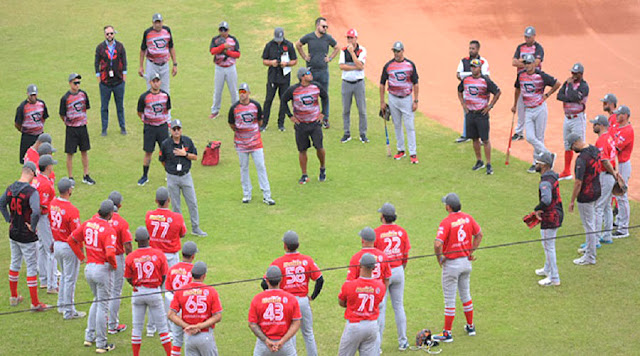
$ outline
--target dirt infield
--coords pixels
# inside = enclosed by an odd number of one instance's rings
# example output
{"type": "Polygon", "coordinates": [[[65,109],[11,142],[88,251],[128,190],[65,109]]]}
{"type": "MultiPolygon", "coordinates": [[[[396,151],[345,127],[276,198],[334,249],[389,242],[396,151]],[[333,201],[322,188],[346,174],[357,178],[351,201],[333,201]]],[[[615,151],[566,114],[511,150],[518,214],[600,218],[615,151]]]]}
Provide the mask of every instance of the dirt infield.
{"type": "MultiPolygon", "coordinates": [[[[491,135],[494,148],[505,151],[507,146],[511,117],[510,108],[513,102],[515,68],[511,66],[511,59],[518,44],[523,42],[523,34],[525,26],[534,25],[537,31],[536,40],[546,49],[543,70],[563,82],[569,77],[571,65],[579,60],[585,67],[584,77],[591,88],[586,112],[589,119],[603,112],[599,99],[609,92],[617,94],[619,104],[627,104],[632,110],[632,119],[640,113],[636,98],[640,90],[640,70],[632,62],[640,60],[640,47],[636,46],[640,38],[640,8],[637,1],[575,1],[563,3],[550,1],[531,2],[490,0],[475,2],[455,0],[443,2],[429,1],[404,1],[356,0],[350,1],[320,0],[321,13],[328,18],[330,26],[329,32],[343,45],[346,41],[344,34],[348,28],[355,27],[359,33],[359,42],[369,50],[365,73],[369,79],[377,83],[383,64],[392,58],[391,44],[400,39],[405,45],[405,56],[415,62],[420,76],[420,111],[446,126],[458,131],[462,130],[462,112],[456,94],[457,80],[455,74],[459,60],[468,54],[468,41],[475,38],[481,42],[480,54],[489,61],[492,79],[501,87],[503,94],[495,109],[491,113],[492,120],[491,135]]],[[[554,96],[549,101],[549,117],[545,143],[548,149],[559,154],[556,170],[561,170],[564,163],[562,136],[563,113],[561,104],[554,96]]],[[[526,141],[518,141],[512,145],[512,155],[527,161],[531,160],[532,148],[526,141]]],[[[630,193],[633,199],[640,200],[640,180],[631,176],[630,193]]],[[[636,151],[632,157],[632,165],[637,170],[640,165],[640,155],[636,151]]],[[[593,144],[596,137],[588,123],[586,137],[593,144]]],[[[504,167],[504,162],[494,162],[495,167],[504,167]]]]}

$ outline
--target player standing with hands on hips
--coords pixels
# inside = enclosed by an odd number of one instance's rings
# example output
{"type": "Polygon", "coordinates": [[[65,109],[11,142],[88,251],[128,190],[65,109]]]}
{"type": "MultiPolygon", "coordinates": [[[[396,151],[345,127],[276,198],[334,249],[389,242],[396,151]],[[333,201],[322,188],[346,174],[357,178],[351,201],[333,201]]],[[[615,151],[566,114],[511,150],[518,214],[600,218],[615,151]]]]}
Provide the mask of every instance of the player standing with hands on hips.
{"type": "Polygon", "coordinates": [[[161,14],[157,13],[152,16],[152,27],[149,27],[143,34],[139,59],[139,68],[138,73],[141,77],[145,76],[144,60],[146,55],[146,69],[147,89],[151,88],[151,80],[154,76],[154,74],[158,74],[162,82],[161,89],[168,94],[170,91],[170,79],[168,65],[170,57],[173,64],[171,75],[175,77],[178,71],[177,66],[176,53],[174,47],[173,37],[169,27],[163,25],[163,18],[161,14]]]}
{"type": "Polygon", "coordinates": [[[210,46],[210,53],[214,56],[213,61],[215,65],[214,91],[213,96],[213,103],[211,109],[210,119],[214,119],[218,116],[220,109],[222,97],[222,91],[226,81],[230,94],[232,104],[239,100],[237,90],[238,86],[237,81],[236,61],[240,56],[239,42],[235,37],[229,34],[229,25],[225,20],[219,24],[219,35],[212,38],[210,46]]]}
{"type": "MultiPolygon", "coordinates": [[[[481,74],[484,76],[489,77],[490,73],[489,68],[489,64],[486,58],[479,55],[480,44],[478,40],[473,40],[469,42],[469,56],[461,59],[458,66],[456,75],[458,80],[462,81],[465,78],[472,75],[471,60],[478,59],[482,63],[481,68],[481,74]]],[[[463,112],[463,132],[461,136],[454,142],[458,143],[463,143],[468,141],[466,125],[466,114],[467,113],[463,112]]]]}
{"type": "Polygon", "coordinates": [[[394,58],[386,63],[382,71],[380,82],[380,111],[390,110],[394,125],[396,137],[396,144],[398,152],[393,158],[399,160],[405,156],[405,138],[403,130],[403,122],[406,129],[409,154],[411,163],[416,164],[419,162],[417,157],[414,114],[418,106],[419,87],[418,82],[418,74],[414,63],[404,57],[404,45],[399,40],[393,44],[392,50],[394,54],[394,58]],[[388,107],[385,101],[384,94],[387,81],[388,81],[389,103],[388,107]]]}
{"type": "Polygon", "coordinates": [[[449,215],[440,223],[434,245],[434,251],[438,262],[442,270],[442,287],[445,305],[445,320],[443,332],[433,336],[433,340],[444,342],[453,342],[452,327],[455,316],[456,302],[455,303],[456,292],[459,293],[467,323],[464,328],[469,336],[476,336],[476,331],[473,322],[473,304],[470,292],[470,274],[472,269],[471,262],[475,260],[473,253],[479,246],[483,236],[481,229],[473,217],[468,214],[461,212],[461,203],[457,193],[450,193],[441,199],[449,215]]]}
{"type": "MultiPolygon", "coordinates": [[[[262,55],[263,65],[269,67],[267,80],[266,95],[264,103],[264,116],[263,123],[260,129],[262,132],[267,128],[271,112],[271,106],[277,90],[280,100],[285,92],[290,87],[291,68],[297,64],[297,55],[293,44],[284,38],[284,30],[280,27],[274,28],[274,38],[266,44],[262,55]]],[[[284,122],[285,114],[280,105],[278,112],[278,130],[285,131],[284,122]]]]}

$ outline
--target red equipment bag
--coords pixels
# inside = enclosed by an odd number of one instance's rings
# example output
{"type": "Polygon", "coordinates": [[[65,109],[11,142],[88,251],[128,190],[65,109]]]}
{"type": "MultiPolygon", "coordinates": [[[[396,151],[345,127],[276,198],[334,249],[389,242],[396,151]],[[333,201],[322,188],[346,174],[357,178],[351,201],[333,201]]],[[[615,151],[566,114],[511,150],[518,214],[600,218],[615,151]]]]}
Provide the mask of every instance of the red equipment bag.
{"type": "Polygon", "coordinates": [[[210,141],[204,151],[203,155],[202,162],[201,162],[203,166],[213,166],[218,165],[219,161],[221,141],[210,141]]]}

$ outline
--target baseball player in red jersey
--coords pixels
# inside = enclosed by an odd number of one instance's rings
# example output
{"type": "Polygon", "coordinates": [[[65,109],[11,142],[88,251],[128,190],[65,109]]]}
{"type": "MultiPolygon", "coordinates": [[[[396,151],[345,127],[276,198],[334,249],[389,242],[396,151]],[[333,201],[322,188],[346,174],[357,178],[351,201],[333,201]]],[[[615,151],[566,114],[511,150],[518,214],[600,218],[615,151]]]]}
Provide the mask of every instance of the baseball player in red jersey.
{"type": "Polygon", "coordinates": [[[297,297],[279,288],[283,275],[279,267],[273,265],[268,267],[265,275],[265,279],[268,289],[257,294],[251,301],[248,316],[249,327],[257,338],[253,354],[255,356],[293,356],[297,355],[294,337],[300,327],[302,316],[297,297]]]}
{"type": "Polygon", "coordinates": [[[378,263],[376,257],[369,253],[364,253],[359,262],[361,274],[358,279],[348,280],[344,283],[338,296],[340,306],[346,308],[344,316],[347,321],[340,342],[338,356],[354,356],[358,351],[361,356],[373,356],[379,354],[378,324],[379,306],[385,296],[386,290],[385,285],[378,279],[372,276],[373,271],[378,263]]]}
{"type": "MultiPolygon", "coordinates": [[[[40,156],[46,154],[51,155],[55,152],[57,152],[57,150],[53,148],[51,144],[47,142],[40,143],[36,142],[36,144],[28,149],[24,157],[24,162],[33,162],[37,168],[40,156]],[[33,148],[37,145],[37,149],[33,148]]],[[[55,182],[55,173],[53,168],[48,176],[52,183],[55,182]]],[[[41,170],[37,169],[37,174],[39,174],[41,170]]],[[[43,134],[50,137],[49,134],[43,134]]]]}
{"type": "Polygon", "coordinates": [[[239,43],[236,37],[229,34],[229,25],[226,21],[222,21],[219,25],[219,35],[212,38],[210,45],[210,52],[213,56],[213,61],[215,65],[215,73],[214,84],[213,101],[209,118],[213,119],[216,118],[220,110],[222,95],[222,90],[226,81],[230,94],[232,104],[239,100],[237,88],[237,73],[235,64],[240,55],[239,43]]]}
{"type": "Polygon", "coordinates": [[[40,218],[40,199],[36,189],[30,185],[36,174],[36,165],[32,162],[26,162],[22,169],[20,178],[8,187],[0,198],[0,210],[6,222],[10,223],[9,232],[11,255],[11,262],[9,270],[10,306],[17,306],[24,298],[18,294],[17,287],[23,258],[27,269],[27,283],[31,299],[31,310],[36,311],[47,310],[50,306],[40,302],[38,298],[37,281],[37,244],[38,238],[34,230],[40,218]]]}
{"type": "Polygon", "coordinates": [[[474,336],[476,332],[473,322],[473,305],[469,287],[470,275],[472,269],[471,262],[476,259],[473,253],[478,247],[482,239],[483,235],[479,225],[471,216],[460,211],[461,203],[457,194],[451,192],[441,199],[449,215],[440,223],[434,245],[434,251],[442,271],[442,286],[445,304],[445,320],[443,332],[432,337],[435,341],[449,342],[453,341],[451,330],[455,314],[456,301],[455,303],[456,292],[459,293],[467,323],[465,326],[465,330],[469,336],[474,336]]]}
{"type": "MultiPolygon", "coordinates": [[[[41,133],[43,134],[38,135],[36,140],[34,144],[29,147],[26,151],[23,158],[26,163],[28,161],[33,162],[37,165],[40,155],[38,151],[42,144],[47,143],[51,146],[52,138],[50,134],[46,133],[41,133]]],[[[49,154],[56,151],[52,147],[52,152],[47,153],[49,154]]]]}
{"type": "Polygon", "coordinates": [[[271,197],[271,192],[264,159],[263,145],[260,132],[260,127],[262,126],[263,114],[260,104],[249,97],[250,93],[250,89],[248,83],[241,83],[239,90],[240,100],[232,105],[228,114],[228,123],[230,127],[234,132],[234,144],[240,160],[241,180],[243,191],[242,203],[250,203],[252,195],[252,189],[251,180],[249,174],[249,156],[253,157],[258,177],[260,187],[263,193],[263,202],[268,205],[275,205],[275,201],[271,197]]]}
{"type": "Polygon", "coordinates": [[[112,285],[110,291],[113,299],[109,302],[109,318],[108,333],[115,334],[126,330],[127,326],[119,323],[119,314],[121,299],[116,297],[120,296],[122,292],[124,277],[125,259],[125,255],[131,253],[132,249],[132,237],[129,228],[129,224],[119,213],[122,206],[122,202],[123,198],[121,193],[117,191],[112,191],[107,198],[114,203],[115,209],[114,213],[110,222],[117,235],[117,241],[115,245],[116,253],[117,269],[113,271],[111,278],[112,285]]]}
{"type": "Polygon", "coordinates": [[[394,223],[397,218],[395,207],[389,203],[384,203],[378,212],[381,213],[380,220],[383,224],[375,229],[376,239],[374,246],[385,254],[391,271],[391,276],[387,288],[387,292],[380,306],[380,314],[378,319],[380,339],[380,343],[382,343],[386,317],[385,313],[386,309],[387,299],[390,298],[395,317],[398,339],[399,350],[404,351],[408,346],[408,342],[406,332],[406,316],[403,303],[405,279],[405,270],[408,260],[407,260],[411,246],[408,234],[405,229],[394,223]]]}
{"type": "Polygon", "coordinates": [[[372,273],[372,278],[380,280],[387,287],[391,276],[391,271],[385,255],[383,252],[374,246],[376,239],[375,231],[369,227],[365,227],[358,233],[361,239],[362,249],[352,256],[350,260],[346,279],[351,280],[359,278],[360,274],[360,267],[359,262],[361,257],[366,253],[372,254],[376,259],[377,262],[372,273]]]}
{"type": "MultiPolygon", "coordinates": [[[[165,294],[166,300],[169,306],[170,306],[174,298],[176,291],[184,288],[185,286],[193,281],[192,275],[193,261],[195,259],[195,255],[198,251],[196,243],[192,241],[187,241],[182,247],[182,261],[169,268],[165,285],[165,290],[168,290],[165,294]]],[[[180,356],[182,347],[184,332],[182,327],[177,325],[170,320],[169,327],[172,337],[172,356],[180,356]]],[[[179,311],[177,316],[181,316],[179,311]]]]}
{"type": "Polygon", "coordinates": [[[139,248],[127,255],[125,262],[125,269],[124,276],[133,288],[132,297],[132,327],[131,340],[133,355],[139,356],[141,347],[143,325],[147,307],[149,311],[149,319],[153,319],[158,329],[161,343],[167,356],[171,356],[171,339],[168,328],[166,316],[161,293],[161,287],[165,281],[168,269],[167,260],[163,253],[159,250],[149,246],[149,234],[145,227],[138,227],[134,235],[139,248]]]}
{"type": "Polygon", "coordinates": [[[397,153],[393,158],[399,160],[405,156],[405,138],[403,130],[403,122],[407,132],[407,142],[410,158],[411,164],[418,164],[415,132],[414,113],[417,109],[419,100],[419,87],[418,80],[419,78],[415,64],[404,57],[404,46],[401,41],[396,41],[392,48],[395,57],[384,65],[379,85],[380,91],[380,110],[390,110],[394,125],[396,138],[397,153]],[[388,81],[389,105],[385,103],[384,95],[386,82],[388,81]]]}
{"type": "Polygon", "coordinates": [[[43,131],[45,121],[49,116],[46,104],[40,99],[38,99],[38,89],[35,84],[30,84],[27,88],[27,99],[22,102],[17,108],[14,123],[15,128],[21,133],[21,139],[19,155],[20,164],[24,164],[24,157],[27,149],[35,143],[43,131]]]}
{"type": "Polygon", "coordinates": [[[600,101],[603,103],[603,111],[607,112],[609,123],[609,127],[608,131],[611,136],[614,137],[618,126],[617,120],[617,116],[614,112],[617,106],[617,98],[613,93],[606,94],[600,101]]]}
{"type": "Polygon", "coordinates": [[[74,296],[79,270],[80,262],[75,255],[68,242],[71,233],[77,229],[80,225],[80,221],[79,210],[70,202],[70,198],[73,192],[74,187],[72,181],[67,178],[62,178],[57,184],[59,195],[52,200],[49,207],[49,215],[54,243],[54,255],[62,271],[59,288],[58,301],[58,310],[63,316],[65,320],[81,318],[85,317],[87,313],[75,310],[74,301],[74,296]]]}
{"type": "Polygon", "coordinates": [[[38,164],[40,173],[35,177],[31,184],[38,192],[40,197],[41,213],[41,219],[39,219],[36,231],[38,238],[38,267],[40,276],[41,288],[47,288],[47,294],[58,294],[57,268],[54,262],[53,251],[53,240],[50,221],[48,216],[50,202],[55,196],[55,191],[52,183],[48,177],[57,161],[53,160],[52,155],[44,155],[39,158],[38,164]]]}
{"type": "MultiPolygon", "coordinates": [[[[634,142],[634,131],[629,119],[631,114],[628,106],[623,105],[613,112],[615,113],[618,126],[615,132],[615,143],[618,154],[619,172],[624,180],[626,185],[628,185],[632,170],[630,158],[633,150],[634,142]]],[[[627,191],[621,196],[617,197],[619,209],[617,217],[617,222],[618,230],[612,234],[614,238],[624,238],[629,236],[628,228],[630,221],[630,208],[627,191]]]]}
{"type": "Polygon", "coordinates": [[[157,13],[152,16],[152,26],[145,30],[142,40],[139,59],[139,68],[138,73],[141,77],[145,76],[144,60],[146,55],[146,69],[147,89],[150,88],[150,81],[154,74],[158,74],[162,81],[162,90],[170,94],[170,80],[168,64],[169,58],[174,63],[171,72],[172,76],[176,76],[178,71],[177,66],[176,53],[174,47],[173,36],[169,27],[163,25],[163,18],[161,14],[157,13]]]}
{"type": "MultiPolygon", "coordinates": [[[[299,237],[297,233],[290,230],[285,233],[282,239],[284,246],[285,254],[273,261],[271,265],[279,268],[284,278],[281,281],[279,287],[283,290],[294,295],[298,302],[302,318],[300,329],[304,339],[307,355],[318,355],[317,348],[313,331],[313,316],[310,304],[310,301],[315,300],[322,290],[324,279],[318,266],[311,257],[301,254],[297,251],[299,247],[299,237]],[[308,298],[309,283],[310,279],[316,281],[312,295],[308,298]]],[[[262,288],[266,290],[268,287],[267,281],[263,279],[262,284],[262,288]]],[[[295,347],[296,343],[296,337],[294,333],[292,345],[295,347]]]]}
{"type": "Polygon", "coordinates": [[[599,177],[601,188],[601,197],[596,201],[595,220],[595,227],[596,231],[602,231],[599,235],[599,244],[612,244],[613,217],[611,204],[612,190],[618,175],[616,165],[617,151],[615,147],[615,138],[608,132],[609,122],[608,118],[603,115],[599,115],[589,122],[593,124],[593,132],[597,134],[598,138],[595,145],[600,151],[600,158],[599,177]]]}
{"type": "MultiPolygon", "coordinates": [[[[193,281],[185,285],[182,290],[176,291],[168,315],[171,320],[186,332],[186,340],[185,356],[217,356],[218,352],[213,332],[216,324],[222,320],[222,308],[218,293],[213,287],[204,284],[208,266],[202,261],[197,261],[191,270],[193,281]]],[[[173,355],[180,355],[179,351],[173,355]]]]}
{"type": "Polygon", "coordinates": [[[114,211],[114,203],[110,200],[106,200],[101,203],[98,213],[99,217],[93,217],[74,230],[68,240],[69,245],[79,260],[84,262],[85,256],[82,250],[84,244],[86,251],[86,258],[85,277],[94,296],[94,300],[90,309],[85,337],[84,346],[89,348],[95,341],[96,347],[96,353],[102,354],[114,349],[116,345],[107,343],[107,321],[108,303],[106,299],[110,297],[109,289],[112,270],[118,269],[115,255],[115,244],[117,240],[116,232],[109,223],[114,211]]]}

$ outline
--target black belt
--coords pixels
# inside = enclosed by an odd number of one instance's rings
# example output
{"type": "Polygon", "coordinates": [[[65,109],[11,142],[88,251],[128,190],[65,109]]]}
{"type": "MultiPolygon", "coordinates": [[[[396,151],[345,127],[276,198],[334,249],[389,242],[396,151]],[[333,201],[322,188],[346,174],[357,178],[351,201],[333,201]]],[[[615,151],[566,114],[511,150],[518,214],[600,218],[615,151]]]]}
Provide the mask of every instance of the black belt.
{"type": "Polygon", "coordinates": [[[390,93],[390,95],[394,95],[392,96],[402,99],[407,97],[411,95],[412,94],[404,95],[406,96],[401,96],[395,95],[390,93]]]}
{"type": "Polygon", "coordinates": [[[159,63],[151,62],[154,64],[158,66],[163,66],[168,62],[159,63]]]}
{"type": "Polygon", "coordinates": [[[348,83],[351,84],[356,84],[362,81],[363,81],[363,79],[359,79],[354,81],[350,81],[343,79],[343,81],[348,83]]]}
{"type": "Polygon", "coordinates": [[[174,174],[175,173],[168,173],[168,174],[176,176],[183,176],[189,173],[188,171],[186,172],[178,172],[174,174]]]}

